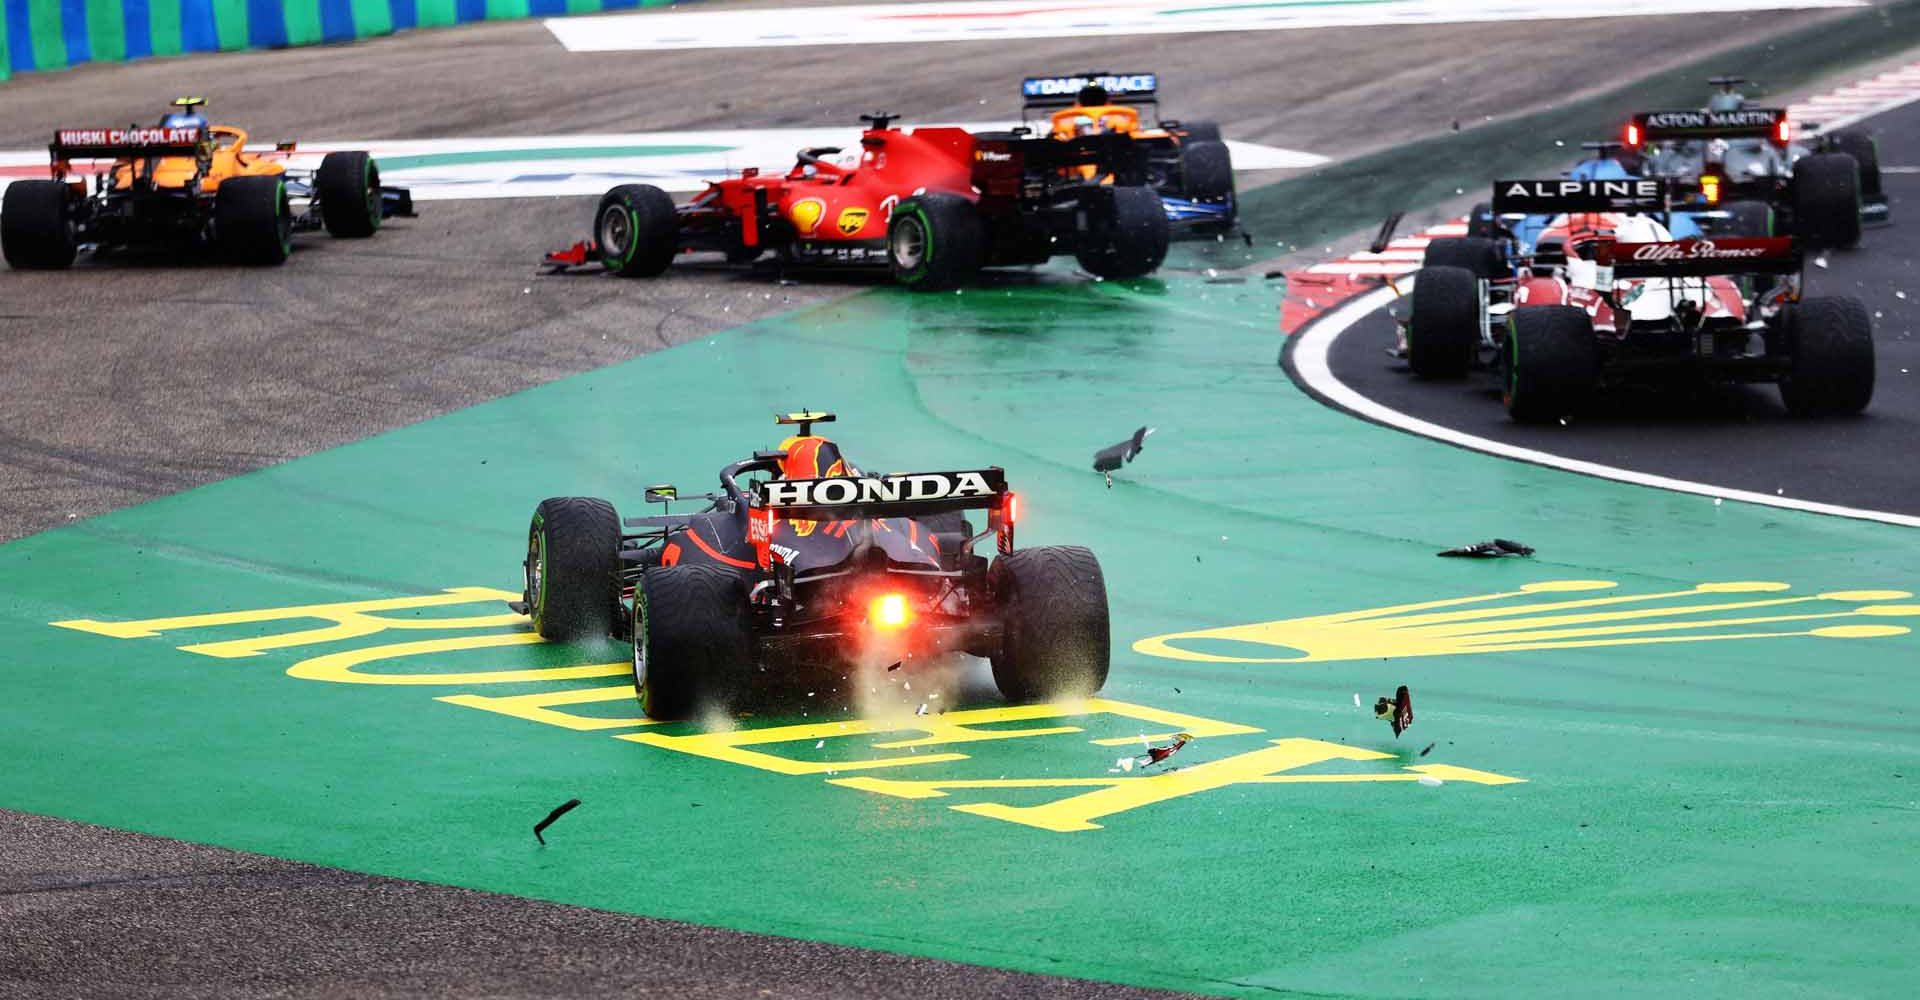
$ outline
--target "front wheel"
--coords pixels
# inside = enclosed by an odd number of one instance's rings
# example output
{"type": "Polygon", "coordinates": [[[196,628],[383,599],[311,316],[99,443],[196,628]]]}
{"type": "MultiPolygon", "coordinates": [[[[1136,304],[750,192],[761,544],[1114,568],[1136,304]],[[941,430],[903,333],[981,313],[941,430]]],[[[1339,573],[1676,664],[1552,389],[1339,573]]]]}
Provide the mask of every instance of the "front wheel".
{"type": "Polygon", "coordinates": [[[1875,385],[1875,356],[1871,322],[1866,307],[1857,299],[1842,297],[1814,297],[1788,307],[1784,317],[1786,346],[1790,356],[1790,371],[1780,384],[1782,399],[1790,413],[1798,417],[1854,415],[1864,410],[1872,399],[1875,385]]]}
{"type": "Polygon", "coordinates": [[[323,223],[328,233],[337,238],[361,238],[373,236],[380,226],[383,213],[378,168],[368,153],[361,151],[338,151],[326,155],[314,176],[314,186],[323,223]]]}
{"type": "Polygon", "coordinates": [[[15,269],[62,269],[71,266],[76,256],[77,244],[70,208],[71,191],[65,184],[54,180],[18,180],[8,186],[0,205],[0,250],[9,264],[15,269]]]}
{"type": "Polygon", "coordinates": [[[686,718],[704,710],[730,713],[745,693],[755,660],[750,609],[743,578],[726,568],[707,564],[647,569],[636,588],[632,617],[634,682],[639,705],[648,718],[665,721],[686,718]]]}
{"type": "Polygon", "coordinates": [[[525,598],[536,632],[549,641],[568,642],[609,637],[620,602],[621,586],[619,575],[620,520],[613,506],[603,499],[587,497],[554,497],[540,502],[531,520],[524,568],[525,598]]]}
{"type": "Polygon", "coordinates": [[[1108,676],[1111,651],[1109,608],[1103,574],[1095,554],[1084,547],[1070,546],[1023,549],[999,558],[990,568],[993,590],[1003,629],[1001,648],[990,658],[995,683],[1007,700],[1017,702],[1088,697],[1100,690],[1108,676]]]}
{"type": "Polygon", "coordinates": [[[987,230],[975,204],[960,195],[933,193],[906,198],[894,206],[888,224],[887,236],[889,268],[895,281],[915,290],[934,291],[951,289],[971,281],[984,264],[987,245],[987,230]]]}
{"type": "Polygon", "coordinates": [[[1529,306],[1510,312],[1506,343],[1504,401],[1511,420],[1523,423],[1548,423],[1580,410],[1597,386],[1598,354],[1590,316],[1581,308],[1565,306],[1529,306]]]}
{"type": "Polygon", "coordinates": [[[651,277],[664,273],[679,250],[679,226],[677,209],[670,195],[651,184],[618,185],[603,196],[596,213],[594,230],[601,261],[606,268],[624,277],[651,277]]]}
{"type": "Polygon", "coordinates": [[[1157,192],[1145,187],[1118,186],[1098,189],[1088,206],[1091,225],[1076,256],[1080,266],[1089,273],[1104,279],[1128,279],[1142,277],[1157,270],[1165,258],[1170,241],[1170,229],[1163,203],[1157,192]]]}

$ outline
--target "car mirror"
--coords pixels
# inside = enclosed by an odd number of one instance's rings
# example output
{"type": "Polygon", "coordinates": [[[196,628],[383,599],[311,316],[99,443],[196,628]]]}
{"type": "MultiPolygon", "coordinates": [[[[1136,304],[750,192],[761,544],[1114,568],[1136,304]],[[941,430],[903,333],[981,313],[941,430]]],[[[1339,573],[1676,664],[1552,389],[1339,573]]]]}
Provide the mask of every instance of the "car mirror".
{"type": "Polygon", "coordinates": [[[670,485],[663,484],[647,487],[644,493],[644,501],[650,503],[667,503],[677,499],[677,487],[670,485]]]}

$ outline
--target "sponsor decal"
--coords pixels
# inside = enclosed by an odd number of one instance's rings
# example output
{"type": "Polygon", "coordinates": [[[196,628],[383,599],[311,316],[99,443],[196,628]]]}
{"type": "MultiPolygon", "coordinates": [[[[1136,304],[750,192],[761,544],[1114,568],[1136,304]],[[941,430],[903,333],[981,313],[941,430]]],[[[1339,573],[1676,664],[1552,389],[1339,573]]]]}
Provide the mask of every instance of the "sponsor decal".
{"type": "Polygon", "coordinates": [[[976,159],[987,162],[1010,162],[1013,158],[1011,153],[985,150],[976,150],[976,159]]]}
{"type": "Polygon", "coordinates": [[[57,130],[56,143],[61,146],[76,147],[162,146],[179,146],[199,144],[204,138],[204,131],[200,126],[187,127],[164,127],[57,130]]]}
{"type": "MultiPolygon", "coordinates": [[[[752,718],[715,732],[640,717],[628,658],[602,663],[570,663],[554,654],[583,650],[545,645],[523,617],[500,607],[518,593],[483,587],[456,587],[437,594],[194,614],[131,621],[67,620],[51,624],[120,641],[202,639],[177,647],[186,653],[225,660],[301,656],[285,673],[305,681],[429,690],[434,702],[581,734],[603,734],[657,752],[701,759],[717,771],[731,767],[936,808],[1056,834],[1095,831],[1112,818],[1168,802],[1234,789],[1236,801],[1254,793],[1312,795],[1332,785],[1379,794],[1389,787],[1415,792],[1423,779],[1461,790],[1523,784],[1526,779],[1450,764],[1418,764],[1385,752],[1303,737],[1267,738],[1259,727],[1098,697],[1068,703],[1001,705],[880,718],[842,717],[779,725],[752,718]],[[1166,740],[1178,732],[1200,742],[1187,766],[1162,772],[1063,774],[1053,764],[1064,754],[1136,753],[1144,740],[1166,740]],[[501,663],[503,649],[543,645],[542,654],[501,663]],[[1035,745],[1044,752],[1008,755],[995,750],[1008,744],[1035,745]]],[[[825,826],[845,822],[831,813],[813,813],[798,820],[825,826]]]]}
{"type": "Polygon", "coordinates": [[[1768,108],[1751,108],[1725,111],[1683,110],[1649,112],[1642,116],[1645,125],[1650,131],[1682,132],[1759,131],[1769,130],[1785,114],[1785,110],[1768,108]]]}
{"type": "Polygon", "coordinates": [[[1790,250],[1790,242],[1786,240],[1766,239],[1716,241],[1710,238],[1669,242],[1618,244],[1615,249],[1616,258],[1623,258],[1641,262],[1660,262],[1682,260],[1715,260],[1763,258],[1790,250]]]}
{"type": "Polygon", "coordinates": [[[865,225],[870,215],[869,209],[862,207],[850,207],[842,210],[837,218],[836,227],[843,235],[852,236],[858,233],[865,225]]]}
{"type": "Polygon", "coordinates": [[[837,506],[893,502],[916,502],[990,497],[1000,491],[990,479],[990,470],[948,473],[924,473],[882,477],[848,477],[806,480],[778,480],[761,483],[758,488],[762,501],[769,507],[837,506]]]}
{"type": "Polygon", "coordinates": [[[788,217],[802,236],[814,236],[825,214],[825,202],[818,198],[807,198],[793,203],[788,210],[788,217]]]}
{"type": "Polygon", "coordinates": [[[1500,182],[1502,195],[1509,198],[1524,198],[1545,199],[1575,197],[1642,199],[1657,199],[1662,193],[1662,182],[1654,179],[1592,181],[1572,180],[1528,180],[1500,182]]]}
{"type": "Polygon", "coordinates": [[[1151,94],[1157,90],[1157,75],[1150,73],[1078,75],[1052,77],[1026,78],[1022,85],[1023,95],[1028,98],[1045,97],[1076,96],[1080,90],[1091,84],[1098,84],[1112,97],[1151,94]]]}

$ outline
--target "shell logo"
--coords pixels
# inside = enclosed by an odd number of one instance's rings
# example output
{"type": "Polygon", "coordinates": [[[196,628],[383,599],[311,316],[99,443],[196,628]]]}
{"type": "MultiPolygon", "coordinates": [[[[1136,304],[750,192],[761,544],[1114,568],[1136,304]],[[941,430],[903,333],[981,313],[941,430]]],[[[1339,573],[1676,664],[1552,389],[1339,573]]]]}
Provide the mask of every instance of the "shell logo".
{"type": "Polygon", "coordinates": [[[807,198],[794,203],[788,208],[788,216],[802,236],[813,236],[825,214],[825,206],[823,200],[816,198],[807,198]]]}

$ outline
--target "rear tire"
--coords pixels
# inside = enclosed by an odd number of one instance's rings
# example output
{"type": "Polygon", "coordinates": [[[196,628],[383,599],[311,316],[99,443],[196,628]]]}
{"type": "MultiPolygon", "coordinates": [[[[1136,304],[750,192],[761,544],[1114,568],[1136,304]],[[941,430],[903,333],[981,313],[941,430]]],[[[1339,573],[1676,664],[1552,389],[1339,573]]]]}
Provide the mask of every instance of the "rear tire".
{"type": "Polygon", "coordinates": [[[1427,246],[1423,255],[1423,268],[1442,266],[1464,268],[1480,278],[1490,279],[1505,276],[1509,270],[1494,239],[1481,237],[1434,238],[1427,246]]]}
{"type": "Polygon", "coordinates": [[[1164,261],[1170,241],[1170,228],[1163,203],[1157,192],[1145,187],[1118,186],[1098,189],[1104,196],[1104,219],[1092,227],[1086,238],[1088,243],[1077,252],[1076,259],[1084,270],[1103,279],[1133,279],[1153,273],[1164,261]]]}
{"type": "Polygon", "coordinates": [[[1186,198],[1192,201],[1210,204],[1232,204],[1236,191],[1230,154],[1224,142],[1213,141],[1191,141],[1181,146],[1182,192],[1186,198]]]}
{"type": "Polygon", "coordinates": [[[291,254],[292,213],[284,179],[278,176],[240,176],[223,181],[216,191],[214,221],[219,247],[236,263],[259,266],[278,266],[291,254]]]}
{"type": "Polygon", "coordinates": [[[1826,153],[1807,156],[1796,163],[1792,183],[1795,234],[1804,242],[1816,248],[1850,248],[1858,245],[1862,236],[1859,167],[1853,157],[1843,153],[1826,153]]]}
{"type": "Polygon", "coordinates": [[[1581,410],[1597,385],[1598,354],[1590,315],[1576,306],[1532,306],[1513,310],[1506,339],[1504,401],[1511,420],[1523,423],[1547,423],[1581,410]]]}
{"type": "Polygon", "coordinates": [[[999,558],[991,567],[994,594],[1004,629],[1000,650],[991,657],[993,677],[1004,697],[1012,702],[1088,697],[1100,690],[1108,677],[1111,649],[1109,610],[1104,578],[1096,557],[1087,548],[1073,546],[1024,549],[999,558]]]}
{"type": "Polygon", "coordinates": [[[1859,191],[1864,201],[1872,201],[1884,199],[1877,145],[1874,139],[1865,132],[1856,130],[1843,130],[1830,136],[1829,148],[1834,152],[1853,156],[1858,169],[1859,191]]]}
{"type": "Polygon", "coordinates": [[[529,525],[527,558],[524,564],[525,598],[535,630],[543,638],[559,643],[611,637],[621,595],[619,572],[620,521],[614,507],[603,499],[587,497],[555,497],[540,502],[529,525]]]}
{"type": "Polygon", "coordinates": [[[679,249],[679,223],[677,210],[670,195],[651,184],[618,185],[604,195],[596,212],[594,232],[603,265],[622,277],[652,277],[667,271],[679,249]]]}
{"type": "Polygon", "coordinates": [[[632,623],[634,680],[639,705],[648,718],[665,721],[687,718],[702,711],[730,713],[745,694],[755,662],[750,608],[743,578],[722,566],[692,565],[647,569],[636,589],[632,623]]]}
{"type": "Polygon", "coordinates": [[[20,180],[9,185],[0,204],[0,251],[14,269],[63,269],[71,266],[76,256],[77,242],[70,210],[71,188],[56,180],[20,180]]]}
{"type": "Polygon", "coordinates": [[[1872,325],[1866,307],[1857,299],[1846,297],[1814,297],[1788,307],[1785,316],[1785,339],[1791,363],[1790,374],[1780,382],[1781,397],[1789,412],[1797,417],[1858,415],[1872,400],[1876,375],[1872,325]]]}
{"type": "Polygon", "coordinates": [[[1191,142],[1221,141],[1221,134],[1219,126],[1216,122],[1208,121],[1198,121],[1189,123],[1183,123],[1177,131],[1184,133],[1185,140],[1191,142]]]}
{"type": "Polygon", "coordinates": [[[377,166],[365,151],[341,151],[327,154],[315,174],[314,185],[324,226],[330,235],[337,238],[363,238],[373,236],[382,223],[382,199],[377,166]]]}
{"type": "Polygon", "coordinates": [[[906,198],[895,205],[888,223],[888,261],[895,282],[920,291],[945,291],[973,281],[984,264],[987,246],[987,231],[975,203],[959,195],[936,193],[906,198]]]}
{"type": "Polygon", "coordinates": [[[1774,221],[1772,209],[1766,203],[1758,201],[1735,201],[1725,205],[1723,209],[1729,216],[1722,225],[1721,235],[1737,237],[1769,237],[1773,235],[1774,221]]]}
{"type": "Polygon", "coordinates": [[[1467,375],[1477,357],[1485,322],[1479,279],[1471,272],[1461,267],[1442,266],[1423,269],[1417,276],[1413,291],[1407,341],[1409,366],[1417,377],[1432,379],[1456,379],[1467,375]]]}

